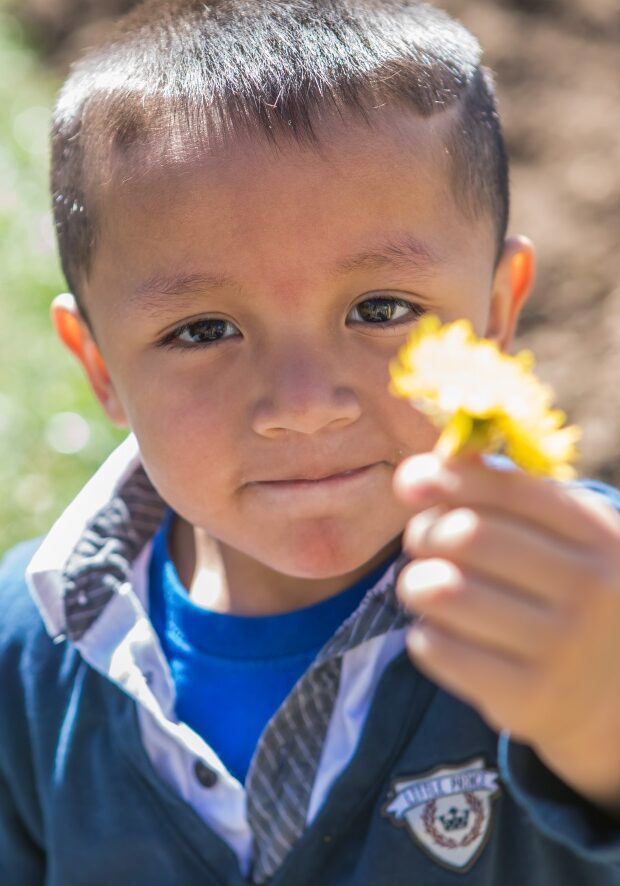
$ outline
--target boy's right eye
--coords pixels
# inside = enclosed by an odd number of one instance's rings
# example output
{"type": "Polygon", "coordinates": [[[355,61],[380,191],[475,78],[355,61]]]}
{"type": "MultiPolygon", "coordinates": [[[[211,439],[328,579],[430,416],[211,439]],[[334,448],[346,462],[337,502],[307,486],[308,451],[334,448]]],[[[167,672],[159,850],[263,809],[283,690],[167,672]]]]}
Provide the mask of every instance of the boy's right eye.
{"type": "Polygon", "coordinates": [[[159,344],[163,346],[191,348],[193,346],[203,346],[216,343],[224,339],[239,336],[239,331],[233,323],[225,319],[212,317],[195,320],[178,327],[164,337],[159,344]]]}

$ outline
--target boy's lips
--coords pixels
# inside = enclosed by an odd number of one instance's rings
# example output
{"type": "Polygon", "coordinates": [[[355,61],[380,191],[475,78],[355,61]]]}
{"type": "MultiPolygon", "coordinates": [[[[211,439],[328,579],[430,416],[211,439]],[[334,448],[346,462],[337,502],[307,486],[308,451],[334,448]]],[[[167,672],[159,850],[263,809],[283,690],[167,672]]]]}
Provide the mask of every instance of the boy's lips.
{"type": "Polygon", "coordinates": [[[350,475],[373,466],[378,462],[366,462],[360,465],[341,465],[328,468],[324,467],[319,469],[297,469],[293,471],[285,473],[281,476],[268,477],[254,482],[274,483],[303,482],[317,482],[341,476],[350,475]]]}
{"type": "Polygon", "coordinates": [[[283,493],[323,488],[331,488],[342,485],[351,484],[363,479],[379,466],[386,466],[388,462],[378,462],[368,463],[358,467],[353,467],[329,469],[324,469],[320,472],[306,471],[288,475],[274,479],[267,479],[250,482],[248,486],[257,487],[278,493],[279,491],[283,493]]]}

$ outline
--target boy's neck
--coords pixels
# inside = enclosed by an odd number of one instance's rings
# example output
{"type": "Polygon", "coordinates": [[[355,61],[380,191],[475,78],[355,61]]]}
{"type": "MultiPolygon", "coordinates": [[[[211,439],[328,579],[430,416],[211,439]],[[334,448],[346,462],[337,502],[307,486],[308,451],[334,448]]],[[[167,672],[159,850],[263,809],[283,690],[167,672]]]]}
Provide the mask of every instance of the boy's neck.
{"type": "Polygon", "coordinates": [[[243,554],[209,537],[205,532],[176,517],[172,524],[169,539],[170,554],[181,580],[195,603],[213,611],[232,614],[257,616],[287,612],[320,602],[351,586],[400,549],[400,536],[376,553],[374,557],[353,571],[329,578],[309,579],[281,574],[243,554]]]}

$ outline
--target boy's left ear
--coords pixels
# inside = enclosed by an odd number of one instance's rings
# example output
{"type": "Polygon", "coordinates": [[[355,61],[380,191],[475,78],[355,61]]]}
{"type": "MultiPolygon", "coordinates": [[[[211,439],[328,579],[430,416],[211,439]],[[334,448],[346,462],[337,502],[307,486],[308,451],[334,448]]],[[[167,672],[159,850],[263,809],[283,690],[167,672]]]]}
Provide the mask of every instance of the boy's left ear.
{"type": "Polygon", "coordinates": [[[515,236],[506,240],[503,251],[494,275],[488,325],[486,336],[495,340],[503,351],[508,349],[512,342],[520,314],[533,289],[536,273],[536,260],[534,246],[528,238],[523,236],[515,236]]]}

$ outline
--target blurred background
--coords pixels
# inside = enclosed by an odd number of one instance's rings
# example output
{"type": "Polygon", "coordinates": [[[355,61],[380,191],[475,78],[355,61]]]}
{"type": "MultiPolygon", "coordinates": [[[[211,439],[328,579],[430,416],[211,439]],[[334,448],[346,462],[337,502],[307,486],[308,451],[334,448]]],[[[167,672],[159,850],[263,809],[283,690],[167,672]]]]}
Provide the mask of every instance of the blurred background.
{"type": "MultiPolygon", "coordinates": [[[[540,375],[555,387],[559,403],[584,430],[580,472],[620,484],[620,2],[611,0],[446,0],[437,3],[464,21],[485,46],[485,62],[497,72],[500,101],[512,163],[513,201],[511,232],[527,233],[536,243],[540,257],[537,289],[525,315],[517,345],[534,348],[540,375]]],[[[54,95],[70,62],[86,47],[93,44],[116,17],[136,3],[127,0],[0,0],[0,554],[16,541],[44,533],[122,435],[107,424],[78,369],[54,338],[48,318],[49,301],[65,287],[56,259],[47,188],[47,131],[54,95]]]]}

